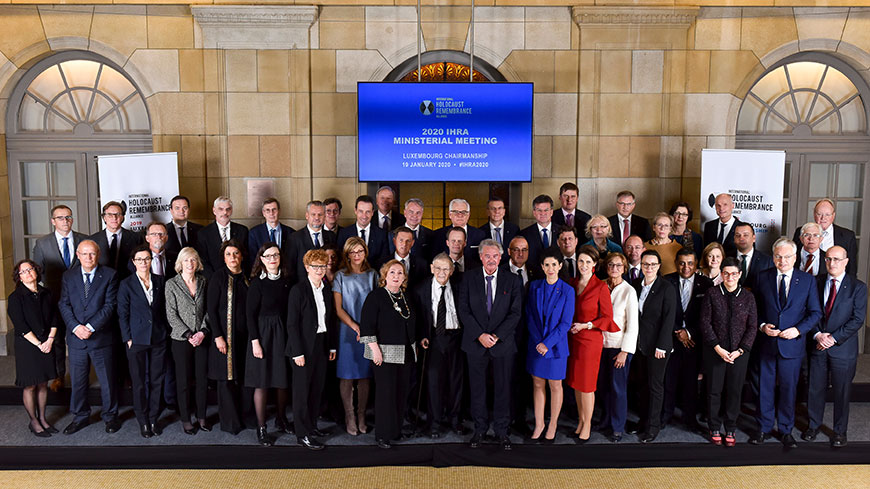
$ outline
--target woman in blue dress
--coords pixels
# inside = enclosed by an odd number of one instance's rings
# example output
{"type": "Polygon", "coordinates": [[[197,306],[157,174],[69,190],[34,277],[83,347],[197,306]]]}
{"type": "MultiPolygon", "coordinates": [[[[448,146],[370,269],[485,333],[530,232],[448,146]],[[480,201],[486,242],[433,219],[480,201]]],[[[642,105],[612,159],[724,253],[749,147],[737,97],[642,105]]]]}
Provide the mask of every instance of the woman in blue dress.
{"type": "Polygon", "coordinates": [[[535,426],[532,436],[532,440],[539,440],[544,429],[544,411],[546,399],[546,385],[550,387],[550,418],[545,438],[548,442],[555,438],[557,423],[563,400],[562,381],[565,377],[569,352],[568,335],[574,314],[575,293],[573,288],[558,277],[561,266],[561,252],[557,250],[549,250],[544,254],[542,265],[546,278],[534,281],[529,285],[528,300],[526,310],[529,334],[527,353],[527,371],[533,376],[535,426]]]}
{"type": "Polygon", "coordinates": [[[341,323],[339,330],[339,343],[337,355],[337,374],[340,393],[345,412],[347,434],[354,435],[367,432],[365,417],[371,378],[373,374],[370,361],[364,358],[364,345],[359,342],[360,334],[359,322],[364,301],[370,292],[375,288],[377,281],[377,273],[368,265],[368,251],[365,243],[360,237],[350,237],[343,247],[343,266],[335,275],[333,290],[337,315],[341,323]],[[355,411],[353,391],[355,381],[357,393],[357,407],[355,411]]]}

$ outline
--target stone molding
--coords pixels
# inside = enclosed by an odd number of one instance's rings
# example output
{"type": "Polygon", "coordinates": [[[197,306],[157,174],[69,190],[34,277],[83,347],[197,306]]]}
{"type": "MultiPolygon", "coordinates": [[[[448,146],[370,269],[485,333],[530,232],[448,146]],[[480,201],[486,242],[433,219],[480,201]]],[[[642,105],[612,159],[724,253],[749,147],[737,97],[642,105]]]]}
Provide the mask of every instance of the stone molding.
{"type": "Polygon", "coordinates": [[[318,17],[319,11],[317,6],[263,6],[259,5],[243,6],[191,6],[191,11],[198,26],[196,43],[197,47],[227,49],[283,49],[316,48],[317,36],[309,36],[309,30],[318,17]]]}
{"type": "Polygon", "coordinates": [[[688,27],[693,24],[700,9],[696,7],[692,8],[648,7],[596,7],[574,6],[572,10],[572,16],[575,23],[582,27],[587,26],[627,25],[672,26],[688,27]]]}

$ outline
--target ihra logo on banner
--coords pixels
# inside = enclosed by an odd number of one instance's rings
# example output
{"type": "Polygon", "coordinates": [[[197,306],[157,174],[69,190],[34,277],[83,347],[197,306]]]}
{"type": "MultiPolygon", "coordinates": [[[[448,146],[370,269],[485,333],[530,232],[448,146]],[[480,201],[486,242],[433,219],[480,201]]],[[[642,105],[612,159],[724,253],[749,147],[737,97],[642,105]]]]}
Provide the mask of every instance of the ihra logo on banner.
{"type": "Polygon", "coordinates": [[[434,111],[435,108],[433,103],[429,100],[424,100],[420,105],[420,110],[423,115],[431,115],[434,111]]]}

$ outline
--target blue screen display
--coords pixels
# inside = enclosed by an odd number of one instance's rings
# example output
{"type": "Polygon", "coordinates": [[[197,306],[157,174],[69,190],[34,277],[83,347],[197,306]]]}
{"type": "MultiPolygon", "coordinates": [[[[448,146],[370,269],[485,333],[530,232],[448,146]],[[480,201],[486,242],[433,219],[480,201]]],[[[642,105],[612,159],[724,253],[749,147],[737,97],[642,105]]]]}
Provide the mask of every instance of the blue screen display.
{"type": "Polygon", "coordinates": [[[387,83],[359,82],[358,87],[358,155],[359,181],[531,181],[533,125],[533,85],[529,83],[387,83]]]}

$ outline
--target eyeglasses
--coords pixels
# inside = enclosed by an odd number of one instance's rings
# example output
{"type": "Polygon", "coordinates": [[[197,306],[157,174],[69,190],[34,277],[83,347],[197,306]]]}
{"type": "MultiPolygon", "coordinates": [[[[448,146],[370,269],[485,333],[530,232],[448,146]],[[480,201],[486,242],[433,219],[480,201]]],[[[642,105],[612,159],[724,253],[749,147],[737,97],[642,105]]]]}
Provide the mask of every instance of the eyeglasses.
{"type": "Polygon", "coordinates": [[[641,267],[646,268],[654,268],[660,266],[660,264],[658,263],[641,263],[641,267]]]}
{"type": "Polygon", "coordinates": [[[271,254],[266,254],[262,255],[262,257],[268,260],[272,260],[279,259],[280,257],[280,253],[269,253],[271,254]]]}
{"type": "Polygon", "coordinates": [[[722,271],[721,274],[723,277],[724,278],[733,277],[737,277],[739,276],[741,272],[739,271],[734,272],[730,272],[722,271]]]}
{"type": "Polygon", "coordinates": [[[616,204],[616,205],[624,207],[626,207],[635,205],[635,203],[634,201],[630,202],[621,202],[617,201],[616,204]]]}
{"type": "Polygon", "coordinates": [[[119,213],[109,213],[107,212],[103,214],[104,217],[117,218],[123,217],[123,214],[119,213]]]}
{"type": "Polygon", "coordinates": [[[838,263],[842,261],[846,260],[849,258],[829,257],[825,257],[824,259],[826,263],[838,263]]]}
{"type": "Polygon", "coordinates": [[[18,273],[19,277],[21,275],[27,274],[31,272],[35,272],[34,268],[30,267],[32,268],[27,268],[19,271],[18,273]]]}
{"type": "Polygon", "coordinates": [[[464,215],[468,215],[470,211],[466,210],[450,210],[449,213],[454,214],[464,215]]]}
{"type": "Polygon", "coordinates": [[[815,238],[817,239],[821,237],[821,234],[815,233],[804,233],[800,236],[807,238],[815,238]]]}
{"type": "Polygon", "coordinates": [[[684,212],[674,212],[673,215],[675,217],[688,217],[689,215],[688,213],[684,212]]]}
{"type": "Polygon", "coordinates": [[[613,263],[608,263],[607,266],[606,264],[607,268],[615,269],[620,268],[624,268],[624,264],[617,262],[613,263]]]}
{"type": "Polygon", "coordinates": [[[152,257],[147,257],[143,258],[134,258],[132,261],[136,263],[141,263],[150,262],[152,261],[152,257]]]}
{"type": "Polygon", "coordinates": [[[64,221],[73,221],[73,217],[71,216],[56,216],[52,218],[52,219],[60,221],[66,220],[64,221]]]}
{"type": "Polygon", "coordinates": [[[450,272],[451,269],[448,267],[433,267],[433,269],[437,272],[447,273],[450,272]]]}
{"type": "Polygon", "coordinates": [[[169,236],[167,235],[169,234],[159,232],[155,232],[153,233],[148,233],[147,236],[152,236],[161,238],[169,236]]]}
{"type": "Polygon", "coordinates": [[[783,260],[791,258],[795,256],[795,254],[785,255],[781,255],[775,254],[774,257],[774,259],[779,260],[783,260]]]}
{"type": "Polygon", "coordinates": [[[327,267],[327,265],[317,265],[311,264],[313,265],[308,265],[308,267],[318,271],[325,270],[327,267]]]}
{"type": "Polygon", "coordinates": [[[365,254],[365,250],[361,249],[357,249],[359,250],[352,250],[348,252],[348,255],[360,255],[365,254]]]}

